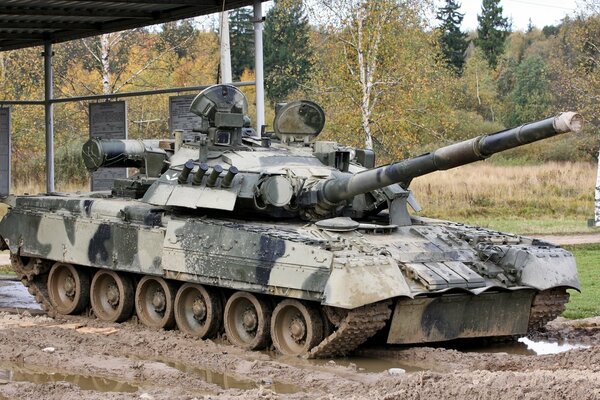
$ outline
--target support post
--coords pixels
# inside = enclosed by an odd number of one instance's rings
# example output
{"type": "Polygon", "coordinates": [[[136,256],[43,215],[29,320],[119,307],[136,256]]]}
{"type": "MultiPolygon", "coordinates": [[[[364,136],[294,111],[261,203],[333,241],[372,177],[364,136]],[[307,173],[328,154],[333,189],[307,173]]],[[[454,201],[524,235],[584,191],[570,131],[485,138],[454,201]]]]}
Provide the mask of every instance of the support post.
{"type": "Polygon", "coordinates": [[[53,105],[52,101],[53,97],[53,72],[52,59],[53,55],[51,42],[45,42],[44,47],[44,71],[45,93],[44,101],[45,113],[45,127],[46,149],[46,191],[50,193],[55,191],[54,184],[54,124],[53,105]]]}
{"type": "Polygon", "coordinates": [[[220,83],[224,84],[228,84],[232,83],[232,73],[231,60],[230,43],[229,20],[229,11],[224,11],[220,13],[220,55],[221,59],[220,62],[221,72],[220,83]]]}
{"type": "Polygon", "coordinates": [[[263,25],[262,4],[262,0],[255,0],[254,5],[254,21],[255,43],[255,71],[256,93],[256,130],[258,133],[262,132],[262,128],[265,123],[264,77],[263,60],[263,25]]]}

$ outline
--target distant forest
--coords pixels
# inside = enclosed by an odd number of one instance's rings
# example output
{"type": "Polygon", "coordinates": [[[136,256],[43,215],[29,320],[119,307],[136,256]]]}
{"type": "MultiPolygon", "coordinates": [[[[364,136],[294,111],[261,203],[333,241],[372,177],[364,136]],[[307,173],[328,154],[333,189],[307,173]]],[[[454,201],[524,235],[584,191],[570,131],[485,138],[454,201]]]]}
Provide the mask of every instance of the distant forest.
{"type": "MultiPolygon", "coordinates": [[[[265,17],[264,46],[268,125],[272,120],[275,103],[304,97],[318,102],[326,110],[327,122],[323,138],[358,147],[374,148],[380,164],[419,153],[461,139],[514,126],[568,110],[578,110],[586,120],[586,130],[578,136],[569,135],[508,153],[508,157],[516,163],[593,160],[597,156],[600,136],[600,7],[597,0],[582,0],[576,13],[555,26],[530,26],[524,31],[513,31],[498,0],[483,0],[476,31],[461,32],[460,0],[449,0],[433,11],[430,0],[324,0],[320,1],[276,0],[265,17]]],[[[219,76],[219,28],[203,28],[193,19],[164,24],[159,29],[141,29],[116,33],[54,45],[55,96],[61,97],[218,83],[219,76]]],[[[80,159],[80,147],[88,135],[88,102],[55,105],[56,165],[57,184],[84,184],[88,178],[80,159]]],[[[38,106],[15,106],[13,110],[13,181],[18,182],[44,182],[44,110],[38,106]]],[[[0,53],[0,99],[41,99],[43,95],[43,72],[40,47],[0,53]]],[[[168,95],[128,99],[129,138],[158,138],[168,136],[168,95]]],[[[252,9],[240,9],[230,12],[230,31],[234,80],[254,80],[254,38],[252,9]]],[[[243,88],[251,104],[254,100],[254,87],[243,88]]]]}

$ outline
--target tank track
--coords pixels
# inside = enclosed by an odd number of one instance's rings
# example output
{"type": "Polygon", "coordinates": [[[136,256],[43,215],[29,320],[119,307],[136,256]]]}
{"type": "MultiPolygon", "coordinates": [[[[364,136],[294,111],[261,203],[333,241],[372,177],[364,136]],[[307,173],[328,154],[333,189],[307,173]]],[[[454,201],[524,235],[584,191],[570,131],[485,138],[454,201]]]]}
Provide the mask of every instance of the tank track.
{"type": "MultiPolygon", "coordinates": [[[[353,351],[383,328],[391,315],[391,300],[363,306],[348,312],[339,323],[336,330],[315,347],[309,351],[306,357],[311,359],[344,356],[353,351]]],[[[57,313],[50,302],[47,286],[49,263],[38,259],[24,264],[19,256],[11,254],[11,264],[13,269],[19,277],[24,285],[50,317],[55,317],[57,313]]],[[[528,327],[528,334],[536,332],[544,328],[546,324],[562,314],[569,299],[569,294],[565,288],[553,288],[538,293],[534,298],[531,309],[528,327]]]]}
{"type": "Polygon", "coordinates": [[[347,355],[374,335],[385,326],[386,322],[391,317],[391,300],[367,305],[349,311],[339,324],[336,331],[331,334],[315,347],[309,351],[306,358],[321,358],[347,355]]]}
{"type": "Polygon", "coordinates": [[[39,259],[31,259],[27,264],[23,264],[21,257],[12,253],[10,256],[12,268],[20,279],[23,285],[27,287],[29,292],[41,306],[48,316],[53,318],[57,316],[57,313],[52,305],[50,301],[47,287],[48,273],[50,269],[50,265],[46,262],[39,259]]]}
{"type": "Polygon", "coordinates": [[[553,320],[564,312],[566,303],[568,302],[570,296],[565,288],[552,288],[538,293],[534,298],[531,309],[528,327],[528,333],[536,332],[542,329],[549,322],[553,320]]]}
{"type": "MultiPolygon", "coordinates": [[[[321,358],[347,355],[384,327],[391,314],[391,301],[386,301],[360,307],[349,311],[339,324],[336,331],[327,337],[307,354],[307,358],[321,358]]],[[[21,257],[11,254],[11,263],[12,267],[28,290],[51,318],[57,315],[50,301],[47,288],[48,272],[51,266],[47,262],[37,259],[23,264],[21,257]]]]}

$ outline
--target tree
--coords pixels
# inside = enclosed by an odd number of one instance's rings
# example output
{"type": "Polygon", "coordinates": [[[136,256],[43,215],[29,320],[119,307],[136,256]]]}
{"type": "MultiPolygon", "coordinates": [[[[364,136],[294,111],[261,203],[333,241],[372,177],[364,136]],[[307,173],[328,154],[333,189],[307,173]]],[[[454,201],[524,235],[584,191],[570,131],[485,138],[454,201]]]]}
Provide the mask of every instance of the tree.
{"type": "Polygon", "coordinates": [[[476,112],[487,120],[492,121],[496,120],[496,114],[498,107],[496,83],[493,76],[493,72],[486,60],[482,50],[476,48],[466,62],[463,74],[460,80],[463,94],[459,99],[459,108],[476,112]]]}
{"type": "Polygon", "coordinates": [[[454,0],[446,0],[446,6],[438,8],[437,19],[441,21],[441,25],[439,29],[442,33],[440,40],[441,45],[444,56],[449,65],[453,67],[459,74],[463,68],[465,60],[465,52],[468,46],[467,37],[466,33],[461,32],[460,28],[464,15],[458,11],[461,5],[454,0]]]}
{"type": "Polygon", "coordinates": [[[302,1],[284,0],[276,0],[274,5],[267,14],[264,33],[265,75],[266,95],[272,103],[285,100],[289,94],[307,82],[312,66],[311,60],[312,54],[309,37],[310,29],[302,1]]]}
{"type": "Polygon", "coordinates": [[[560,26],[550,25],[548,25],[543,27],[542,32],[546,37],[554,36],[558,34],[560,30],[560,26]]]}
{"type": "Polygon", "coordinates": [[[231,57],[232,75],[234,80],[239,80],[246,69],[254,69],[254,48],[253,13],[251,8],[246,7],[235,9],[229,12],[230,41],[231,57]]]}
{"type": "Polygon", "coordinates": [[[476,45],[481,48],[492,69],[496,67],[498,61],[498,57],[503,53],[505,40],[510,31],[509,26],[508,19],[502,16],[503,9],[500,5],[500,0],[483,0],[482,3],[481,15],[477,16],[479,24],[477,29],[478,37],[476,40],[476,45]]]}
{"type": "Polygon", "coordinates": [[[383,161],[397,160],[417,151],[414,147],[430,141],[446,141],[447,133],[454,130],[452,103],[451,95],[454,89],[452,75],[442,59],[437,35],[427,24],[428,1],[418,0],[326,0],[319,3],[318,17],[328,16],[328,20],[322,23],[320,31],[314,33],[316,58],[312,80],[313,96],[326,110],[328,119],[326,137],[354,146],[362,146],[376,150],[383,161]]]}
{"type": "Polygon", "coordinates": [[[155,45],[156,49],[161,53],[168,50],[173,49],[179,58],[182,58],[188,55],[189,50],[187,44],[191,42],[194,36],[198,33],[195,29],[192,20],[187,19],[185,20],[168,22],[163,24],[161,30],[158,35],[160,40],[155,45]]]}
{"type": "Polygon", "coordinates": [[[573,19],[564,19],[561,25],[560,31],[556,38],[555,53],[547,60],[551,70],[551,89],[554,94],[554,109],[563,110],[575,110],[579,112],[585,117],[586,125],[584,132],[574,137],[572,145],[590,156],[590,159],[598,155],[598,136],[600,132],[600,6],[591,0],[586,10],[589,14],[584,13],[573,19]]]}
{"type": "Polygon", "coordinates": [[[507,125],[514,126],[546,117],[549,112],[552,99],[552,95],[550,91],[550,82],[546,65],[542,59],[534,56],[526,58],[517,69],[515,80],[515,86],[509,98],[513,107],[513,112],[508,116],[507,125]]]}
{"type": "MultiPolygon", "coordinates": [[[[62,56],[74,61],[80,60],[84,69],[91,73],[98,73],[102,88],[102,94],[108,94],[119,91],[130,80],[124,80],[123,76],[127,73],[128,66],[134,61],[131,57],[136,53],[131,50],[138,47],[145,34],[144,30],[139,29],[105,34],[79,40],[66,47],[67,52],[62,56]]],[[[58,79],[67,79],[68,69],[61,68],[56,71],[58,79]]],[[[98,88],[85,85],[86,93],[98,93],[98,88]]],[[[75,87],[77,83],[75,80],[71,82],[75,87]]]]}

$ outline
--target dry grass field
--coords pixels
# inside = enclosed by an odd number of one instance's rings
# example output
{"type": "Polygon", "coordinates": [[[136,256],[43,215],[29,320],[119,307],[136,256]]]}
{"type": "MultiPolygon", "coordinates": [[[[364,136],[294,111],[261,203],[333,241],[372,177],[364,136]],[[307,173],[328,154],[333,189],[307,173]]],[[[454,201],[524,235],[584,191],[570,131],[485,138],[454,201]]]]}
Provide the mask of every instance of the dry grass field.
{"type": "Polygon", "coordinates": [[[595,165],[590,163],[548,163],[541,165],[511,166],[498,165],[488,162],[480,162],[451,170],[434,173],[417,179],[411,184],[411,188],[423,207],[421,215],[465,222],[494,228],[522,233],[551,233],[584,232],[590,230],[587,226],[587,219],[592,218],[594,210],[594,189],[597,169],[595,165]]]}

